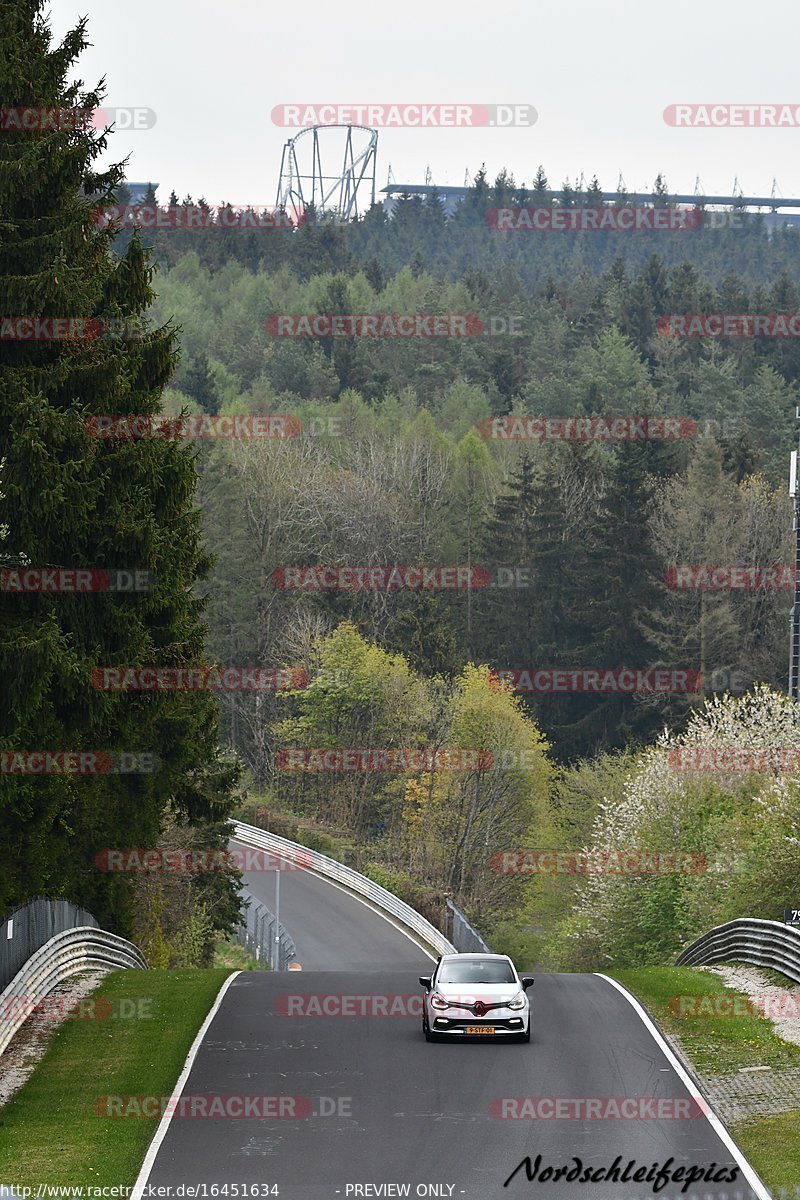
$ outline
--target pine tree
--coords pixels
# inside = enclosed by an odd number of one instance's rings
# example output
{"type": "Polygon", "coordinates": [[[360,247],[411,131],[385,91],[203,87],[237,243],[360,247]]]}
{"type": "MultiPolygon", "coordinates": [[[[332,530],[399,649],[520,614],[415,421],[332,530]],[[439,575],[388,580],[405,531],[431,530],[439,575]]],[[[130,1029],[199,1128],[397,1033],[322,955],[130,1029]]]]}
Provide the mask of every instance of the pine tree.
{"type": "Polygon", "coordinates": [[[602,208],[603,204],[602,189],[596,175],[594,175],[587,191],[586,196],[586,202],[588,207],[597,208],[602,208]]]}
{"type": "Polygon", "coordinates": [[[219,397],[216,384],[210,369],[210,363],[207,355],[200,353],[192,358],[189,363],[182,379],[178,385],[183,392],[197,402],[204,412],[215,415],[219,412],[219,397]]]}
{"type": "MultiPolygon", "coordinates": [[[[536,471],[529,455],[523,453],[504,493],[497,499],[486,529],[481,562],[491,570],[494,584],[474,597],[475,628],[483,634],[482,659],[495,668],[526,671],[575,668],[593,665],[593,651],[584,642],[592,620],[586,585],[589,543],[582,528],[579,533],[567,494],[581,472],[593,473],[589,460],[594,457],[592,449],[575,443],[554,448],[536,471]]],[[[584,697],[568,695],[532,695],[523,691],[523,703],[536,714],[537,723],[553,737],[555,754],[568,757],[580,742],[580,734],[573,736],[572,726],[584,716],[588,706],[584,697]]]]}
{"type": "Polygon", "coordinates": [[[538,207],[550,206],[550,190],[547,176],[542,165],[540,163],[533,181],[533,196],[534,204],[538,207]]]}
{"type": "MultiPolygon", "coordinates": [[[[93,436],[88,422],[101,415],[158,413],[160,394],[175,366],[175,330],[170,326],[141,333],[142,315],[150,306],[152,269],[135,236],[120,260],[108,253],[115,233],[95,228],[92,207],[113,205],[122,176],[121,166],[97,174],[91,165],[106,146],[107,136],[81,128],[5,132],[0,143],[0,204],[4,249],[0,289],[0,311],[24,317],[116,320],[128,326],[94,338],[0,341],[0,460],[3,464],[0,526],[8,525],[7,550],[33,568],[50,567],[144,570],[153,574],[153,588],[136,594],[18,594],[0,590],[0,659],[7,692],[0,710],[0,746],[3,750],[147,753],[155,757],[155,771],[124,774],[0,774],[0,844],[8,849],[0,876],[0,911],[36,893],[71,897],[123,931],[129,928],[128,881],[96,869],[94,856],[104,848],[154,846],[168,800],[180,819],[196,821],[227,816],[233,773],[217,761],[216,705],[210,692],[107,692],[93,686],[93,671],[107,666],[200,666],[203,660],[202,606],[191,590],[207,569],[193,498],[196,478],[193,451],[166,437],[110,438],[93,436]]],[[[0,6],[6,49],[1,90],[6,104],[28,108],[95,109],[103,99],[100,89],[85,93],[66,79],[87,42],[84,20],[53,49],[40,0],[6,0],[0,6]]]]}
{"type": "Polygon", "coordinates": [[[495,587],[477,592],[472,599],[472,621],[480,656],[493,666],[508,668],[523,664],[535,648],[535,632],[527,588],[500,588],[496,586],[500,571],[519,568],[529,574],[532,566],[532,529],[537,497],[532,459],[526,452],[521,457],[504,493],[496,500],[483,537],[479,562],[492,572],[495,587]]]}
{"type": "MultiPolygon", "coordinates": [[[[651,629],[652,614],[658,610],[663,592],[663,564],[653,544],[648,518],[657,478],[670,475],[675,469],[673,450],[667,443],[630,441],[618,444],[607,474],[606,485],[593,517],[593,568],[589,585],[595,597],[598,637],[596,645],[600,666],[648,670],[663,661],[651,629]]],[[[603,698],[604,745],[615,749],[654,732],[663,721],[658,704],[641,704],[637,696],[619,694],[603,698]]],[[[671,661],[663,665],[679,669],[693,664],[671,661]]]]}

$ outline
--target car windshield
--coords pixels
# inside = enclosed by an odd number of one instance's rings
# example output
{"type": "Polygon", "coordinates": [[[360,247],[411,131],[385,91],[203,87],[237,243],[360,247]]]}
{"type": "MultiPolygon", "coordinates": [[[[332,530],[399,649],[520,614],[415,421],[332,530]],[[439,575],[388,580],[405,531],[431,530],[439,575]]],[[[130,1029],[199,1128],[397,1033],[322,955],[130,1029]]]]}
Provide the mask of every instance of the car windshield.
{"type": "Polygon", "coordinates": [[[498,984],[512,983],[516,982],[514,973],[510,963],[502,961],[484,960],[471,960],[473,961],[455,962],[444,964],[438,978],[438,983],[451,984],[475,984],[479,983],[498,984]]]}

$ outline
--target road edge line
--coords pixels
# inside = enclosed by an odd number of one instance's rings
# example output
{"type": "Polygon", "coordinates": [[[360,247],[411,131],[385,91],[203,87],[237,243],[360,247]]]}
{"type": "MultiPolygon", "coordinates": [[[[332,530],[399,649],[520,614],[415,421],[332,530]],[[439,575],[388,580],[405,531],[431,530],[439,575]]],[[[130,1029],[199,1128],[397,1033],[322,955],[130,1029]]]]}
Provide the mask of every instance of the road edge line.
{"type": "Polygon", "coordinates": [[[167,1108],[149,1145],[129,1200],[140,1200],[148,1180],[159,1149],[165,1137],[174,1112],[175,1105],[181,1094],[208,1028],[216,1015],[229,987],[242,972],[238,970],[231,973],[224,981],[191,1046],[183,1068],[172,1093],[167,1108]]]}
{"type": "Polygon", "coordinates": [[[600,972],[593,972],[596,976],[611,984],[632,1006],[672,1067],[689,1091],[693,1099],[700,1101],[706,1110],[704,1115],[724,1145],[730,1150],[751,1187],[760,1200],[775,1200],[772,1193],[747,1160],[722,1121],[678,1058],[651,1016],[647,1012],[636,996],[616,980],[600,972]]]}

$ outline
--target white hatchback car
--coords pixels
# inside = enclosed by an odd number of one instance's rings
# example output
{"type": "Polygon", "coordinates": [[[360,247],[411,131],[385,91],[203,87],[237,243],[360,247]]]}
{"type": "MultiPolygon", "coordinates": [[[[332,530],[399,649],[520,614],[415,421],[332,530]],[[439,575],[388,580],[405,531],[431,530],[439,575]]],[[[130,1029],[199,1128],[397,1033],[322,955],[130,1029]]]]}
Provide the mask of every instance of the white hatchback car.
{"type": "Polygon", "coordinates": [[[510,958],[504,955],[472,953],[440,956],[432,976],[418,977],[424,989],[422,1028],[427,1041],[446,1040],[458,1037],[499,1037],[530,1042],[530,1006],[526,991],[535,982],[531,976],[519,976],[510,958]]]}

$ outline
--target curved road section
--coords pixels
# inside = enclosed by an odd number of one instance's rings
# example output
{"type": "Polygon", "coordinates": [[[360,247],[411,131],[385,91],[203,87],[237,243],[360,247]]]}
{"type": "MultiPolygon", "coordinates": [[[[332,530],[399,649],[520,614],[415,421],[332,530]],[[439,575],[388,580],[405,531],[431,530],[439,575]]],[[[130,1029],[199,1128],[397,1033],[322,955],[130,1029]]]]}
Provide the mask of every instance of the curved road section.
{"type": "MultiPolygon", "coordinates": [[[[286,870],[280,872],[280,920],[295,941],[296,957],[304,970],[394,971],[408,967],[419,976],[431,962],[426,954],[408,935],[349,892],[306,870],[286,870]]],[[[248,892],[275,913],[276,907],[276,871],[244,871],[243,882],[248,892]]],[[[232,847],[245,851],[249,848],[237,842],[231,842],[232,847]]],[[[268,862],[274,856],[266,855],[268,862]]]]}
{"type": "MultiPolygon", "coordinates": [[[[280,1196],[287,1200],[343,1200],[397,1196],[489,1200],[501,1197],[606,1200],[688,1197],[692,1200],[765,1200],[769,1196],[638,1005],[612,982],[598,975],[538,975],[533,991],[531,1044],[427,1044],[421,1035],[419,974],[431,973],[432,960],[400,931],[350,894],[305,872],[285,872],[281,879],[281,919],[295,940],[303,972],[238,974],[232,978],[205,1024],[173,1098],[175,1112],[162,1118],[134,1194],[167,1198],[280,1196]]],[[[244,883],[267,904],[274,898],[274,878],[249,876],[244,883]]]]}

